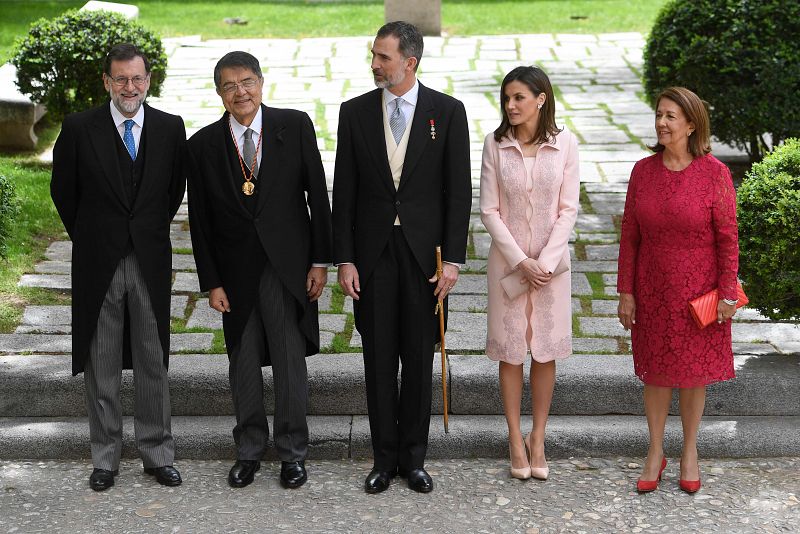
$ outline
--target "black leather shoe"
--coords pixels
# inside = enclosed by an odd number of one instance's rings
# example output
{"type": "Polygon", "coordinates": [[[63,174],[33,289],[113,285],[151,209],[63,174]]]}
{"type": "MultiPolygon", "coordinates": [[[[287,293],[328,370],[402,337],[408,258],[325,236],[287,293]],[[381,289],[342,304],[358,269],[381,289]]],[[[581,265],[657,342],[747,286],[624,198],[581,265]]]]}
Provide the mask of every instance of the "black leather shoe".
{"type": "Polygon", "coordinates": [[[307,480],[307,473],[302,459],[301,461],[289,462],[281,462],[280,482],[283,487],[292,489],[301,487],[307,480]]]}
{"type": "Polygon", "coordinates": [[[389,487],[391,479],[395,476],[396,472],[382,471],[376,468],[373,468],[366,479],[364,487],[366,493],[373,494],[379,493],[384,491],[389,487]]]}
{"type": "Polygon", "coordinates": [[[118,470],[111,471],[103,469],[94,468],[89,480],[90,488],[95,491],[102,491],[114,486],[114,476],[118,476],[118,470]]]}
{"type": "Polygon", "coordinates": [[[182,480],[180,473],[172,466],[161,466],[163,467],[151,468],[145,468],[143,472],[155,476],[158,483],[165,486],[181,486],[182,480]]]}
{"type": "Polygon", "coordinates": [[[431,476],[423,468],[419,468],[400,474],[405,478],[407,478],[409,488],[417,492],[424,493],[432,492],[434,485],[431,476]]]}
{"type": "Polygon", "coordinates": [[[228,476],[228,482],[231,487],[241,488],[246,486],[253,482],[255,473],[260,469],[260,461],[238,460],[231,469],[228,476]]]}

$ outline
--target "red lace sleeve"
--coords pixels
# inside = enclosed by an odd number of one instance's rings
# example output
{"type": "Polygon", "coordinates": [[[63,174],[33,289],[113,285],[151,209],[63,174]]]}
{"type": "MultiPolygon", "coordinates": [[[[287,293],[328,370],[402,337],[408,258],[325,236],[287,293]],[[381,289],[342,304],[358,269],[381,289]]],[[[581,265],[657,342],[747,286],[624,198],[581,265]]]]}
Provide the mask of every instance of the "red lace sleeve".
{"type": "Polygon", "coordinates": [[[636,217],[636,186],[638,182],[638,175],[641,171],[640,161],[634,167],[629,181],[621,226],[621,233],[618,265],[617,292],[622,293],[633,293],[636,261],[641,236],[638,221],[636,217]]]}
{"type": "Polygon", "coordinates": [[[712,207],[712,223],[715,235],[718,275],[718,287],[720,298],[735,300],[737,296],[738,248],[738,229],[736,215],[736,196],[729,169],[724,164],[719,163],[719,172],[714,178],[714,195],[712,207]]]}

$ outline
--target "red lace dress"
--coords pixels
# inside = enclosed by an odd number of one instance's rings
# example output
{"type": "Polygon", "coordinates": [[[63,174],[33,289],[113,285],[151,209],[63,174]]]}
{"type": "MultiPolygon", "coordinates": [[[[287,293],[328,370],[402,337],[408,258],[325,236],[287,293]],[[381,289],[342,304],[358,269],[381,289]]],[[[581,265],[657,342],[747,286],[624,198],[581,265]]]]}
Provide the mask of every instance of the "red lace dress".
{"type": "Polygon", "coordinates": [[[703,329],[697,327],[689,312],[688,301],[716,287],[720,288],[720,298],[735,299],[737,294],[738,246],[735,193],[728,168],[710,154],[697,158],[683,171],[671,171],[663,165],[661,152],[635,163],[628,188],[621,233],[617,288],[619,293],[633,293],[636,302],[635,323],[631,331],[635,373],[645,384],[668,387],[690,388],[734,378],[730,320],[720,325],[715,322],[703,329]]]}

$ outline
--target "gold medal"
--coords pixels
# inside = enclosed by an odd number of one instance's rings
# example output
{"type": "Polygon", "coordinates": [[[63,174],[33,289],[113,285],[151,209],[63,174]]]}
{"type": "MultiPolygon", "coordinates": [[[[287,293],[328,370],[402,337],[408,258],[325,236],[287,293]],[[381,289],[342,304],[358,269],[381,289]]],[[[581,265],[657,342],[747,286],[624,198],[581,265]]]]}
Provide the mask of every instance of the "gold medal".
{"type": "Polygon", "coordinates": [[[250,168],[251,170],[249,176],[245,170],[244,163],[240,154],[236,137],[233,132],[229,117],[229,129],[234,145],[236,149],[242,173],[245,181],[242,185],[242,193],[247,196],[252,196],[254,193],[255,186],[252,181],[257,160],[257,156],[260,149],[261,142],[261,138],[263,131],[263,124],[259,132],[258,143],[256,146],[256,150],[250,168]]]}

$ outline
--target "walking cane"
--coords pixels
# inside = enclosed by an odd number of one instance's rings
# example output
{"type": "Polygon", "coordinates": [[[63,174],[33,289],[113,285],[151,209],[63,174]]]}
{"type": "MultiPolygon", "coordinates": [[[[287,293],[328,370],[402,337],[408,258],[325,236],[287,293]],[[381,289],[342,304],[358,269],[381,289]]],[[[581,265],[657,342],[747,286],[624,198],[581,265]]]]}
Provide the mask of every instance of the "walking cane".
{"type": "MultiPolygon", "coordinates": [[[[444,312],[443,300],[440,297],[436,305],[434,313],[439,315],[440,342],[442,369],[441,377],[442,383],[443,405],[443,420],[445,433],[449,433],[448,420],[448,405],[447,382],[447,357],[445,345],[445,335],[444,312]]],[[[441,247],[436,245],[436,270],[437,280],[441,279],[443,273],[443,269],[441,253],[441,247]]]]}

